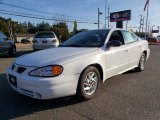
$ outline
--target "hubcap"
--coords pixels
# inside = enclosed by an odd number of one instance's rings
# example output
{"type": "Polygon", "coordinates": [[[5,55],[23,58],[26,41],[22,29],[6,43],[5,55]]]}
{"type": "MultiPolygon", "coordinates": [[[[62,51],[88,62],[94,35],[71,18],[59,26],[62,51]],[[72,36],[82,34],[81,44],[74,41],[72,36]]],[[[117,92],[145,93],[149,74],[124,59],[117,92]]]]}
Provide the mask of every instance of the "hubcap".
{"type": "Polygon", "coordinates": [[[144,70],[145,58],[144,54],[141,59],[140,66],[142,70],[144,70]]]}
{"type": "Polygon", "coordinates": [[[95,72],[91,72],[87,74],[84,82],[84,91],[87,95],[91,95],[96,91],[98,83],[98,78],[95,72]]]}

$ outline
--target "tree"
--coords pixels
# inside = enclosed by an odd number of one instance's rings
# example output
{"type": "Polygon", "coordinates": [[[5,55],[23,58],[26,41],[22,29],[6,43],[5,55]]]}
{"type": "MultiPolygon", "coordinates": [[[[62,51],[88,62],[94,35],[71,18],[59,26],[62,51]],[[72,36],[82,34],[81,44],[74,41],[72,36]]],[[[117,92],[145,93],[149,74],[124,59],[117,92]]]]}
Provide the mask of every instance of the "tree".
{"type": "Polygon", "coordinates": [[[75,20],[74,23],[73,32],[74,34],[77,30],[77,21],[75,20]]]}
{"type": "Polygon", "coordinates": [[[13,21],[9,18],[10,19],[7,19],[0,17],[0,31],[4,32],[6,35],[10,36],[12,35],[9,35],[11,30],[12,30],[13,34],[16,33],[33,33],[33,34],[37,32],[38,31],[53,31],[55,32],[57,36],[60,41],[61,42],[65,41],[69,36],[69,32],[67,24],[62,22],[57,23],[52,26],[48,23],[43,21],[40,23],[39,22],[36,26],[34,23],[28,22],[19,23],[15,21],[13,21]]]}
{"type": "Polygon", "coordinates": [[[40,31],[48,31],[52,28],[51,27],[49,23],[45,23],[43,20],[42,23],[37,24],[37,30],[40,31]]]}
{"type": "Polygon", "coordinates": [[[8,35],[9,34],[8,31],[9,33],[8,29],[8,25],[6,20],[2,18],[0,18],[0,31],[1,31],[8,35]]]}
{"type": "Polygon", "coordinates": [[[62,22],[60,22],[58,23],[53,25],[51,29],[53,31],[54,31],[60,41],[60,42],[64,42],[67,38],[68,40],[69,34],[69,32],[67,24],[62,22]]]}
{"type": "Polygon", "coordinates": [[[28,22],[28,26],[27,29],[28,33],[32,33],[33,34],[37,32],[37,28],[34,23],[28,22]]]}

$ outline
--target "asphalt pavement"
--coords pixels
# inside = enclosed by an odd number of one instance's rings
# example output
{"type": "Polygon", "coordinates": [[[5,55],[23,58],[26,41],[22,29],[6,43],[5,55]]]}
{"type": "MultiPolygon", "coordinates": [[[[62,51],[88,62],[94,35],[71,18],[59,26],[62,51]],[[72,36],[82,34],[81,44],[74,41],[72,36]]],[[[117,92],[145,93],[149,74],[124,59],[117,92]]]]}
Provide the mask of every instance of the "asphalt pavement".
{"type": "MultiPolygon", "coordinates": [[[[103,84],[101,84],[95,97],[88,101],[82,102],[78,100],[74,97],[69,97],[63,98],[44,101],[40,100],[36,100],[22,95],[15,92],[11,89],[7,82],[5,74],[4,74],[6,69],[12,62],[16,58],[11,58],[7,56],[0,57],[0,119],[3,120],[7,119],[26,120],[35,119],[50,120],[159,120],[160,118],[160,46],[156,45],[150,46],[151,50],[151,55],[146,65],[146,69],[142,72],[136,72],[133,70],[128,72],[121,75],[116,76],[109,79],[103,84]]],[[[28,53],[28,51],[19,51],[18,56],[28,53]]]]}

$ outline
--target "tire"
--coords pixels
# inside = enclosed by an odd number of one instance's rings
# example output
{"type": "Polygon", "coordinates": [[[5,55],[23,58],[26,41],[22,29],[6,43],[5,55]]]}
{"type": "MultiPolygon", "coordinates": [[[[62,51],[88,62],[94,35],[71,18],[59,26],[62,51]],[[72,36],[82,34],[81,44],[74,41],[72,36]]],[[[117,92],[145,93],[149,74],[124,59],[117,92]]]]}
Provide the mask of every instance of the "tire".
{"type": "Polygon", "coordinates": [[[145,68],[146,57],[145,53],[142,53],[139,63],[139,65],[136,69],[137,72],[140,72],[144,70],[145,68]]]}
{"type": "Polygon", "coordinates": [[[100,80],[100,74],[98,70],[96,70],[98,69],[92,66],[90,66],[86,68],[83,72],[79,80],[77,90],[77,97],[82,100],[88,100],[94,97],[96,91],[97,91],[100,80]]]}
{"type": "Polygon", "coordinates": [[[15,55],[16,57],[16,47],[14,46],[9,50],[9,54],[14,57],[15,55]]]}

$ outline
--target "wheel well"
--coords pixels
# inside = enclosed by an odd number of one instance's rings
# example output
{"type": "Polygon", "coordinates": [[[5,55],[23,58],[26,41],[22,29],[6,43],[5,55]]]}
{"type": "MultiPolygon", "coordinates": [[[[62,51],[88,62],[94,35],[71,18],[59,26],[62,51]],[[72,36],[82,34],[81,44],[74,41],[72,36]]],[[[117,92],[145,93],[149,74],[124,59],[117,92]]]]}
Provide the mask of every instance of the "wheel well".
{"type": "Polygon", "coordinates": [[[147,58],[147,51],[143,51],[143,52],[147,58]]]}
{"type": "Polygon", "coordinates": [[[98,69],[98,70],[100,74],[100,81],[103,82],[103,70],[101,66],[102,65],[96,64],[90,64],[92,65],[87,65],[89,66],[85,67],[80,76],[81,77],[85,69],[90,66],[93,66],[98,69]]]}

